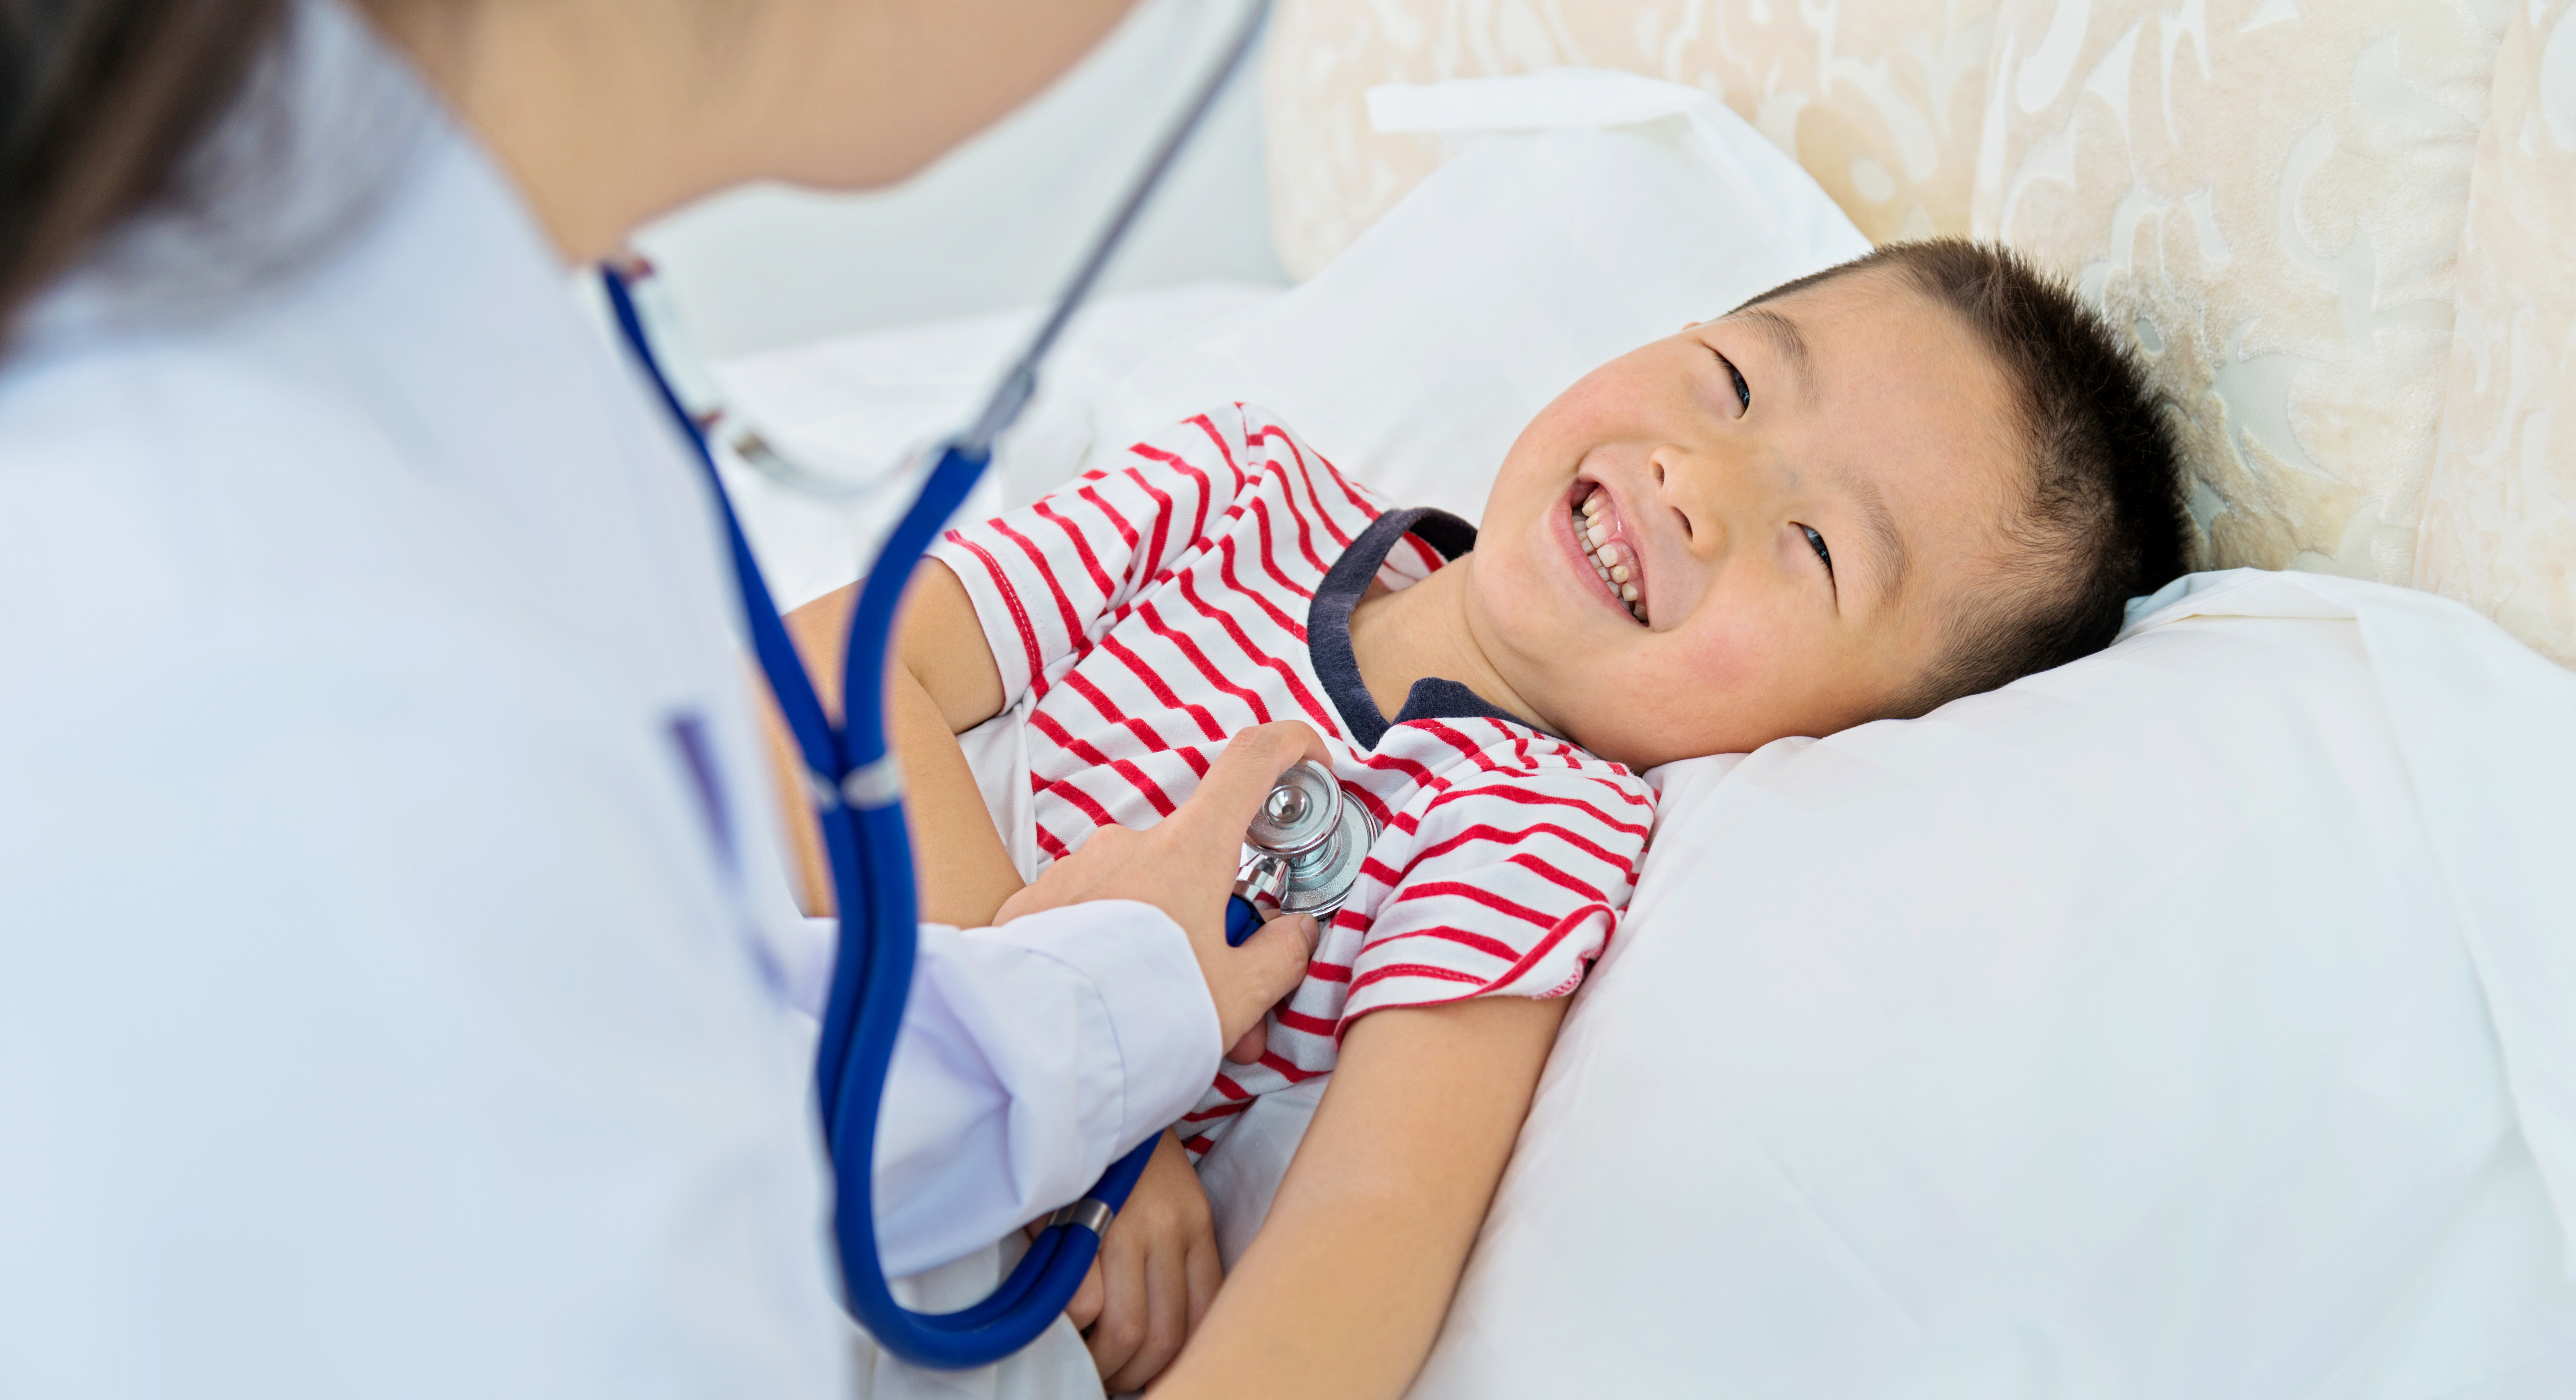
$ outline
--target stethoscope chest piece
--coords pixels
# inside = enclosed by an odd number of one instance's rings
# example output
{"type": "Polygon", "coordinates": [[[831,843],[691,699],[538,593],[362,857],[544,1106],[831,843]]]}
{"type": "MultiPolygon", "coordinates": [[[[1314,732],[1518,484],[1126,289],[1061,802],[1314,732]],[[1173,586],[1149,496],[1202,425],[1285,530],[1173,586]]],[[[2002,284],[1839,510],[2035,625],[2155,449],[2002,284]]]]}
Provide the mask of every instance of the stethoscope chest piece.
{"type": "Polygon", "coordinates": [[[1322,765],[1306,760],[1282,774],[1248,828],[1236,893],[1259,907],[1324,917],[1341,908],[1356,885],[1365,860],[1380,831],[1375,819],[1322,765]]]}

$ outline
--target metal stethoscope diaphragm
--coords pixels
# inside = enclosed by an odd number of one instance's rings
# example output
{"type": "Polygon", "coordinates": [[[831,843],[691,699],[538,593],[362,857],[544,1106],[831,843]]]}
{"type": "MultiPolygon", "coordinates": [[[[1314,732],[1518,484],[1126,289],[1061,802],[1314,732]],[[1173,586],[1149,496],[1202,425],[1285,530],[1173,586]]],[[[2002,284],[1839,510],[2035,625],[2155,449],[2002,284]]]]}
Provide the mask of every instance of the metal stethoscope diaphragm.
{"type": "Polygon", "coordinates": [[[1348,900],[1380,829],[1375,819],[1323,765],[1308,759],[1282,772],[1247,830],[1228,921],[1228,942],[1239,945],[1261,921],[1277,913],[1302,913],[1326,920],[1348,900]]]}

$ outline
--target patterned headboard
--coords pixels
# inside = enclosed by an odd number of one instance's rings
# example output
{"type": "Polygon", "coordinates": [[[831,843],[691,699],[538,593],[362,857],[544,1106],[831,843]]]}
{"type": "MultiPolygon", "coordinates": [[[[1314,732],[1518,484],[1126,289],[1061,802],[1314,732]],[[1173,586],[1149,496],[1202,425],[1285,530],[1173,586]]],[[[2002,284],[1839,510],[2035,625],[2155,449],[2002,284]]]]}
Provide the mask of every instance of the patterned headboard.
{"type": "Polygon", "coordinates": [[[2431,588],[2480,606],[2544,653],[2576,666],[2576,254],[2576,0],[1561,0],[1286,0],[1273,29],[1266,79],[1274,223],[1283,260],[1301,276],[1319,268],[1440,161],[1425,138],[1372,133],[1362,99],[1370,85],[1582,65],[1627,69],[1710,89],[1798,159],[1869,236],[1882,241],[1942,232],[2002,239],[2066,276],[2129,332],[2175,410],[2190,459],[2204,566],[2299,567],[2431,588]]]}

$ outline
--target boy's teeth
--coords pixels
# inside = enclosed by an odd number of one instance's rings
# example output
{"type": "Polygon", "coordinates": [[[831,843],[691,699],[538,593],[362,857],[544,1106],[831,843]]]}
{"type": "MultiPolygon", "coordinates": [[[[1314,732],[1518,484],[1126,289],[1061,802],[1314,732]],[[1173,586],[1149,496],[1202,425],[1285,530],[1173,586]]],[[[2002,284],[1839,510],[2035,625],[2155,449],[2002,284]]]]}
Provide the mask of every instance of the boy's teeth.
{"type": "Polygon", "coordinates": [[[1608,525],[1598,518],[1605,508],[1606,493],[1597,486],[1573,513],[1577,534],[1586,558],[1600,579],[1621,601],[1632,617],[1643,625],[1647,620],[1630,566],[1631,552],[1627,546],[1610,540],[1608,525]]]}

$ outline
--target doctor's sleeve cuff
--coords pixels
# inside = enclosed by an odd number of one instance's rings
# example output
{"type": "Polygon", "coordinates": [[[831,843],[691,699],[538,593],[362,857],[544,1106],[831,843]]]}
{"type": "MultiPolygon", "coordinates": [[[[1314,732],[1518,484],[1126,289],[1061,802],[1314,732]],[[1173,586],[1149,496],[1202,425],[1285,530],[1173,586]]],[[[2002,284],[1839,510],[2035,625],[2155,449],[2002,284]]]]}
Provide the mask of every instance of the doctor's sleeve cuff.
{"type": "Polygon", "coordinates": [[[1090,984],[1099,996],[1122,1071],[1117,1153],[1121,1153],[1182,1118],[1205,1093],[1219,1068],[1222,1031],[1211,996],[1184,931],[1158,908],[1133,901],[1098,901],[1025,915],[1001,927],[967,931],[966,937],[1014,946],[1066,966],[1090,984]]]}
{"type": "Polygon", "coordinates": [[[1152,906],[1121,901],[1066,907],[978,931],[923,925],[908,1004],[884,1090],[873,1161],[880,1247],[889,1275],[900,1277],[959,1258],[1083,1194],[1115,1158],[1180,1117],[1212,1080],[1221,1050],[1216,1016],[1185,934],[1152,906]]]}

